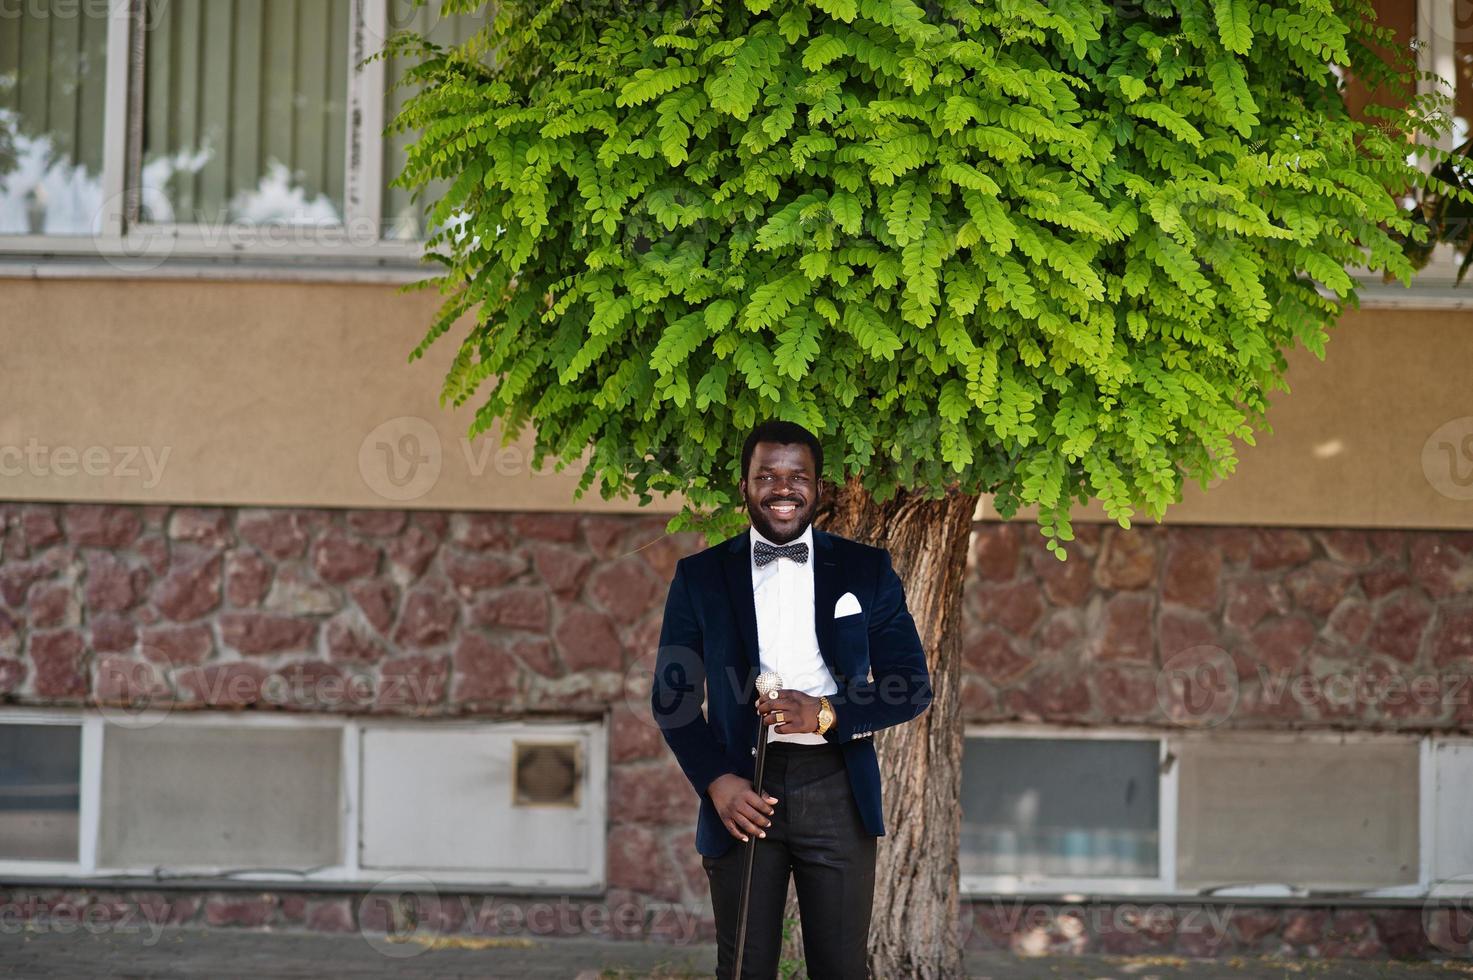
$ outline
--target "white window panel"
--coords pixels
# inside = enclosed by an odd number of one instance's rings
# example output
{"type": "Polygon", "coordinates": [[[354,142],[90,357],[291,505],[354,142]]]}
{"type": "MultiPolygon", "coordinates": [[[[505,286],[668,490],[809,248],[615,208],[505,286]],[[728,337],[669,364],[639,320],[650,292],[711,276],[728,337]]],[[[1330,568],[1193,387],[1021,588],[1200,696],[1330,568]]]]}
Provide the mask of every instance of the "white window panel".
{"type": "Polygon", "coordinates": [[[1432,778],[1434,785],[1431,875],[1434,882],[1463,879],[1462,884],[1473,891],[1473,740],[1436,740],[1432,747],[1432,778]]]}
{"type": "Polygon", "coordinates": [[[341,730],[333,727],[306,727],[181,724],[171,720],[146,728],[107,727],[103,748],[98,863],[103,868],[132,869],[162,867],[218,870],[305,869],[340,864],[342,799],[340,794],[341,730]]]}
{"type": "Polygon", "coordinates": [[[1413,739],[1277,737],[1233,735],[1178,739],[1174,747],[1180,769],[1178,882],[1186,890],[1274,884],[1294,890],[1313,888],[1364,890],[1412,885],[1419,882],[1419,744],[1413,739]]]}
{"type": "Polygon", "coordinates": [[[360,866],[365,869],[417,871],[512,885],[591,886],[602,882],[605,828],[603,739],[601,726],[585,724],[429,724],[407,725],[366,725],[361,736],[360,866]],[[524,779],[521,801],[513,780],[517,746],[553,746],[576,744],[579,763],[573,797],[569,802],[543,802],[551,781],[545,769],[524,779]]]}
{"type": "Polygon", "coordinates": [[[1008,725],[970,727],[965,741],[962,768],[961,880],[963,893],[1070,893],[1080,891],[1125,894],[1158,893],[1170,889],[1174,834],[1174,774],[1162,764],[1166,750],[1162,738],[1149,732],[1106,729],[1087,731],[1008,725]]]}
{"type": "Polygon", "coordinates": [[[0,860],[74,862],[79,859],[80,839],[82,756],[82,730],[80,725],[31,723],[0,726],[0,860]]]}

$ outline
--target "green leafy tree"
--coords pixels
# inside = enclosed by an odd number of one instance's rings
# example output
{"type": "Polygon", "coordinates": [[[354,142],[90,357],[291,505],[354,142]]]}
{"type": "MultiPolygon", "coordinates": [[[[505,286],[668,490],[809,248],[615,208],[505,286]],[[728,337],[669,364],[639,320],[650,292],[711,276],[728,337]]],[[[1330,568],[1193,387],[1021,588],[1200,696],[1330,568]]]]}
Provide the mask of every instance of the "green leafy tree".
{"type": "MultiPolygon", "coordinates": [[[[507,440],[534,426],[536,465],[591,459],[579,488],[611,496],[680,491],[689,503],[669,529],[703,529],[713,542],[745,526],[737,490],[741,441],[752,423],[773,415],[802,423],[823,438],[833,495],[819,525],[891,549],[931,657],[936,702],[916,723],[880,733],[890,837],[881,851],[870,962],[875,976],[957,976],[960,596],[972,515],[983,492],[1005,517],[1030,504],[1054,554],[1066,557],[1071,503],[1096,498],[1124,528],[1136,508],[1159,520],[1189,477],[1206,484],[1233,471],[1236,439],[1252,446],[1296,342],[1323,357],[1328,330],[1357,291],[1349,269],[1376,269],[1408,282],[1404,244],[1419,235],[1397,198],[1434,180],[1406,161],[1411,139],[1440,132],[1442,104],[1412,96],[1410,60],[1380,55],[1391,41],[1365,0],[1145,0],[1108,4],[1094,0],[734,0],[662,4],[504,1],[476,37],[448,51],[405,37],[392,46],[419,56],[409,81],[420,88],[391,125],[417,134],[400,185],[449,188],[428,206],[443,305],[414,357],[450,330],[464,331],[442,397],[457,405],[479,398],[472,437],[501,421],[507,440]],[[1400,95],[1353,116],[1345,105],[1346,74],[1400,95]]],[[[447,11],[480,12],[482,4],[446,0],[447,11]]]]}

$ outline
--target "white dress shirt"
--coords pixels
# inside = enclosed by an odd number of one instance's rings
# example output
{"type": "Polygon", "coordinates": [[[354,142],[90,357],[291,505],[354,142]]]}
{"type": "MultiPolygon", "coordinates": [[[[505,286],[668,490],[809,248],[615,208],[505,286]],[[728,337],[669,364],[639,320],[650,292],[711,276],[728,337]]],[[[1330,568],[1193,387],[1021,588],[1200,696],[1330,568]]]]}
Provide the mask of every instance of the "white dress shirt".
{"type": "MultiPolygon", "coordinates": [[[[804,565],[782,556],[758,568],[755,559],[755,545],[758,540],[777,546],[751,526],[753,592],[757,623],[760,670],[779,673],[784,688],[800,691],[815,697],[834,694],[838,688],[820,652],[814,621],[815,607],[813,564],[815,559],[812,524],[798,538],[788,543],[805,542],[808,547],[808,560],[804,565]]],[[[770,740],[822,744],[828,740],[818,733],[780,733],[774,728],[770,734],[770,740]]]]}

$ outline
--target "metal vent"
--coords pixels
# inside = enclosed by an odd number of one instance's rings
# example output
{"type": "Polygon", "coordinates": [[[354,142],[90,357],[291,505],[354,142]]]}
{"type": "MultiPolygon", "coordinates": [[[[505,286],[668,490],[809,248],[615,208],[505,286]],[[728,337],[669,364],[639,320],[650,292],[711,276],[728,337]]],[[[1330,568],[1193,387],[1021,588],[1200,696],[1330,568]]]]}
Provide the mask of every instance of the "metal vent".
{"type": "Polygon", "coordinates": [[[576,742],[540,743],[514,742],[513,804],[517,806],[578,806],[581,775],[580,745],[576,742]]]}

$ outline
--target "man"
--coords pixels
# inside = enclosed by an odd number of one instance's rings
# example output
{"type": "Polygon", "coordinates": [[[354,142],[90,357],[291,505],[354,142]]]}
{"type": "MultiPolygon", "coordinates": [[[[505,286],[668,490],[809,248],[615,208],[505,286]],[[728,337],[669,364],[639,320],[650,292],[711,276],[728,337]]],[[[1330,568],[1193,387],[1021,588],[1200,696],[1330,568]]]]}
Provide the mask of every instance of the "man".
{"type": "Polygon", "coordinates": [[[925,654],[888,552],[811,527],[822,492],[823,450],[815,436],[794,422],[770,421],[755,426],[743,445],[740,488],[751,523],[749,530],[678,562],[666,603],[652,694],[653,713],[680,766],[701,799],[695,841],[708,877],[718,938],[718,977],[729,978],[734,968],[744,851],[756,834],[742,977],[775,978],[781,946],[782,916],[791,873],[799,900],[806,968],[812,979],[865,977],[877,837],[883,835],[880,777],[872,733],[919,716],[932,698],[925,654]],[[752,788],[759,723],[772,730],[761,795],[752,788]],[[777,671],[784,683],[776,699],[758,698],[754,681],[761,671],[777,671]]]}

